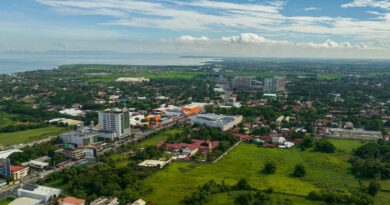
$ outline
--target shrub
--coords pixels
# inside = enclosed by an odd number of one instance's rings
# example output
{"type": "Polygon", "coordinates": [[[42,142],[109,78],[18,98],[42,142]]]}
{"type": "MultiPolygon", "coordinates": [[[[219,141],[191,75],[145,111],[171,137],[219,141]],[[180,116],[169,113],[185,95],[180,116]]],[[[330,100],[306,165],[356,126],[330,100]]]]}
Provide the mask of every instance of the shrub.
{"type": "Polygon", "coordinates": [[[266,161],[264,165],[263,172],[264,172],[268,174],[272,174],[275,173],[276,169],[277,168],[275,163],[272,161],[267,161],[267,163],[266,161]]]}

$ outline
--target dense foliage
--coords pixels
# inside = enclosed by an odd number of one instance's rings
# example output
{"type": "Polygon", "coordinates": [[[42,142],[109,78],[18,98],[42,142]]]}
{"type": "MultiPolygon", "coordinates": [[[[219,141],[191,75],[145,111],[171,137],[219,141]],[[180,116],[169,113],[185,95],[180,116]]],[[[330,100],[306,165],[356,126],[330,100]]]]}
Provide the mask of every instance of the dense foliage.
{"type": "Polygon", "coordinates": [[[371,178],[375,178],[390,179],[390,144],[388,143],[381,144],[377,143],[368,143],[358,148],[354,153],[354,156],[351,161],[353,168],[353,172],[358,176],[371,178]]]}

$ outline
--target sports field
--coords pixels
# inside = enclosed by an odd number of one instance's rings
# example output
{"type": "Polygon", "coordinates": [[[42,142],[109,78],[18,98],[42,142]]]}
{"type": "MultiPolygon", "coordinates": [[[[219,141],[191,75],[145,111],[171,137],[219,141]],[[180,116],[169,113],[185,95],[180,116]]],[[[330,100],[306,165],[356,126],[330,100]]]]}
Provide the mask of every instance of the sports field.
{"type": "MultiPolygon", "coordinates": [[[[326,188],[334,189],[336,187],[340,189],[355,188],[359,186],[358,180],[349,172],[350,165],[348,161],[351,155],[351,150],[362,145],[360,141],[356,141],[334,140],[333,141],[340,151],[332,154],[327,154],[310,151],[303,152],[298,149],[289,150],[260,148],[255,145],[242,143],[222,159],[215,164],[197,164],[176,162],[146,179],[145,184],[153,188],[153,192],[142,197],[162,205],[170,204],[178,204],[186,196],[194,192],[197,187],[213,179],[220,183],[223,179],[228,184],[234,184],[241,178],[246,178],[252,186],[261,189],[273,188],[275,192],[291,198],[293,200],[298,197],[303,204],[307,201],[304,197],[311,191],[326,188]],[[299,163],[304,163],[308,174],[302,179],[295,178],[291,176],[295,165],[299,163]],[[273,160],[277,165],[277,170],[275,174],[268,175],[261,172],[264,162],[268,160],[273,160]]],[[[381,204],[382,200],[378,200],[377,204],[381,204]]]]}

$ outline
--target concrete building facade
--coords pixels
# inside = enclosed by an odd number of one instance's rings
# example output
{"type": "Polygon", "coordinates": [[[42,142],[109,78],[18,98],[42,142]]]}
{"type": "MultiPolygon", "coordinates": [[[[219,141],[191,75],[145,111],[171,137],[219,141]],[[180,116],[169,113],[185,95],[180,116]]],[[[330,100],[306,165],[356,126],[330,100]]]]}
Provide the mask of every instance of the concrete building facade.
{"type": "Polygon", "coordinates": [[[108,133],[107,135],[101,134],[102,137],[123,137],[131,134],[130,127],[130,114],[128,110],[126,109],[122,109],[114,108],[112,109],[108,109],[104,111],[100,111],[98,114],[99,120],[100,131],[104,133],[104,132],[108,133]]]}

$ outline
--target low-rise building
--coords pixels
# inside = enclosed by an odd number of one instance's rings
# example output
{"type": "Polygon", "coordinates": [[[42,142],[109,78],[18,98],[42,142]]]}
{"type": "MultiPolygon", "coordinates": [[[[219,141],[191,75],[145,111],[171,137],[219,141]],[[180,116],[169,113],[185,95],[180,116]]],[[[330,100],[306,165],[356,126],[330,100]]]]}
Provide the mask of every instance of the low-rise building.
{"type": "Polygon", "coordinates": [[[146,203],[143,199],[139,199],[135,201],[130,205],[146,205],[146,203]]]}
{"type": "Polygon", "coordinates": [[[36,199],[42,201],[40,202],[46,203],[51,199],[54,197],[58,197],[61,193],[61,190],[59,189],[49,187],[33,185],[31,184],[26,184],[17,190],[18,197],[26,197],[36,199]]]}
{"type": "Polygon", "coordinates": [[[45,169],[49,167],[49,163],[36,160],[30,160],[27,164],[29,167],[37,169],[45,169]]]}
{"type": "Polygon", "coordinates": [[[86,203],[87,202],[83,199],[80,199],[73,197],[68,196],[68,197],[63,198],[58,200],[58,204],[61,205],[85,205],[86,203]]]}
{"type": "Polygon", "coordinates": [[[18,198],[9,203],[8,205],[42,205],[41,200],[31,198],[27,197],[22,197],[18,198]]]}
{"type": "Polygon", "coordinates": [[[67,149],[63,150],[63,155],[68,159],[77,160],[81,159],[85,157],[85,153],[84,149],[80,148],[76,148],[74,149],[67,149]]]}
{"type": "Polygon", "coordinates": [[[200,114],[191,117],[191,122],[201,124],[206,126],[219,128],[220,130],[224,131],[228,130],[241,123],[242,119],[243,119],[242,115],[233,116],[221,115],[214,114],[210,113],[212,114],[200,114]]]}
{"type": "Polygon", "coordinates": [[[171,162],[171,160],[163,161],[165,160],[146,160],[138,164],[139,166],[150,167],[158,167],[163,168],[163,167],[171,162]]]}
{"type": "Polygon", "coordinates": [[[90,205],[119,205],[118,197],[117,199],[116,197],[112,198],[101,197],[91,202],[90,205]]]}
{"type": "Polygon", "coordinates": [[[331,137],[346,139],[350,139],[367,140],[375,140],[382,139],[382,133],[379,131],[371,131],[360,129],[348,129],[334,128],[330,128],[325,131],[325,135],[331,137]]]}
{"type": "Polygon", "coordinates": [[[23,166],[11,166],[10,169],[11,167],[11,172],[13,179],[14,180],[16,181],[21,179],[27,176],[29,171],[29,167],[23,166]]]}

